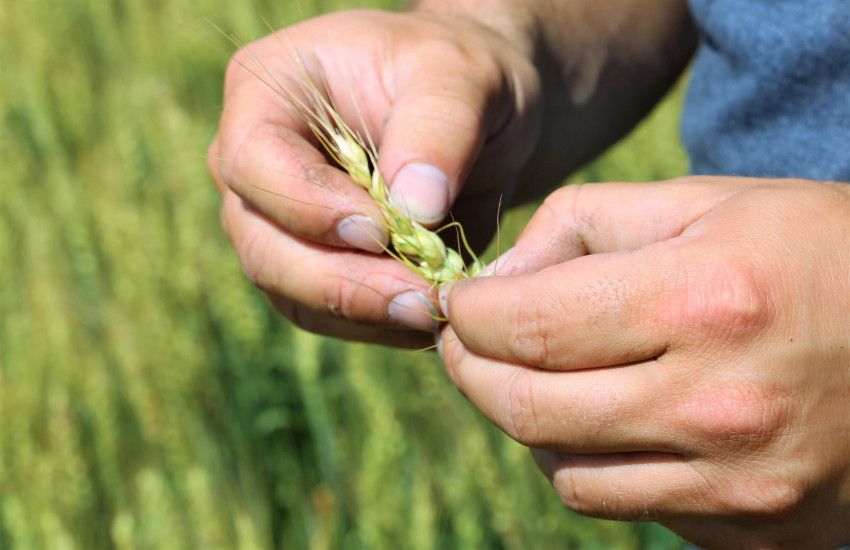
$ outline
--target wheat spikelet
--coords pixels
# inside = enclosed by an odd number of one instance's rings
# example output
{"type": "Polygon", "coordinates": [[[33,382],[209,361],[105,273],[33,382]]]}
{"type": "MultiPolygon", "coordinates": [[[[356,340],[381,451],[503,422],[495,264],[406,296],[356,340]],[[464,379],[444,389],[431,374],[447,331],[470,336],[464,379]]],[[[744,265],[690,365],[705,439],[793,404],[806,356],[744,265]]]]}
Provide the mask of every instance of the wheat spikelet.
{"type": "Polygon", "coordinates": [[[303,70],[303,88],[311,100],[309,105],[300,100],[287,90],[281,91],[305,119],[313,132],[330,155],[349,175],[354,182],[366,189],[379,208],[381,217],[390,234],[394,252],[387,251],[432,283],[437,284],[477,275],[483,266],[467,244],[461,227],[455,223],[461,236],[462,244],[472,259],[468,267],[456,250],[447,247],[439,235],[411,219],[400,205],[395,204],[390,195],[387,184],[378,168],[378,156],[373,144],[354,131],[341,117],[333,104],[309,78],[303,70]]]}
{"type": "MultiPolygon", "coordinates": [[[[384,223],[389,230],[396,257],[430,282],[437,284],[476,275],[481,269],[481,263],[467,245],[467,251],[473,259],[469,266],[465,265],[461,256],[457,251],[447,247],[439,235],[411,219],[399,205],[395,204],[388,192],[388,187],[377,166],[377,153],[337,115],[335,108],[321,96],[315,95],[329,118],[319,117],[320,124],[311,124],[311,128],[331,155],[348,173],[353,181],[365,189],[378,206],[384,223]]],[[[463,234],[458,224],[459,232],[463,234]]]]}
{"type": "MultiPolygon", "coordinates": [[[[369,137],[364,138],[343,119],[335,105],[326,83],[321,87],[312,79],[301,57],[296,53],[290,54],[300,74],[299,90],[292,90],[277,78],[258,57],[248,50],[248,54],[260,70],[254,70],[243,62],[236,61],[284,98],[304,120],[330,157],[347,172],[352,180],[367,191],[378,207],[379,212],[371,212],[389,231],[392,248],[383,247],[385,251],[434,285],[477,275],[484,266],[469,245],[459,223],[453,222],[433,232],[409,217],[403,205],[396,204],[390,195],[388,185],[379,170],[377,150],[369,137]],[[457,228],[459,244],[471,259],[467,265],[457,250],[447,247],[437,232],[451,227],[457,228]]],[[[295,52],[295,48],[287,48],[277,33],[278,40],[284,50],[295,52]]],[[[271,25],[264,19],[267,26],[272,29],[271,25]]],[[[234,38],[228,37],[238,46],[234,38]]]]}

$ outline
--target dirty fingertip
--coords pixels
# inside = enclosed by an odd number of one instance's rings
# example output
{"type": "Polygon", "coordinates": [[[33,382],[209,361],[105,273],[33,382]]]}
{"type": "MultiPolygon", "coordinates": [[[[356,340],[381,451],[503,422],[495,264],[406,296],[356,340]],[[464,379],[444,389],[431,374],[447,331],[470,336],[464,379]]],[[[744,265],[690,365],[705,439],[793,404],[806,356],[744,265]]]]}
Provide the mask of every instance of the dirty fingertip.
{"type": "Polygon", "coordinates": [[[389,318],[396,324],[410,328],[426,331],[437,331],[439,326],[437,319],[438,313],[433,305],[426,295],[417,291],[408,291],[395,296],[389,303],[387,311],[389,318]]]}
{"type": "Polygon", "coordinates": [[[444,172],[434,166],[423,163],[412,163],[403,167],[394,178],[390,189],[390,193],[396,206],[409,217],[421,223],[428,225],[440,222],[447,216],[450,205],[448,178],[444,172]]]}
{"type": "Polygon", "coordinates": [[[366,251],[379,254],[385,250],[389,242],[389,237],[388,230],[371,217],[362,215],[351,215],[341,220],[337,227],[337,232],[340,239],[350,246],[366,251]]]}

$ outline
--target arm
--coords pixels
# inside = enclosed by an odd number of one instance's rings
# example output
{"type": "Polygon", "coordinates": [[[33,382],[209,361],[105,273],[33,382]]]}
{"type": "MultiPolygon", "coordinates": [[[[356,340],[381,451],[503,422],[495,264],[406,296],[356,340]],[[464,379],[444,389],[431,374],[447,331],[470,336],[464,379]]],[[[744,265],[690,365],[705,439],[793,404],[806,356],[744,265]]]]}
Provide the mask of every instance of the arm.
{"type": "Polygon", "coordinates": [[[691,58],[697,44],[697,36],[685,0],[613,0],[599,1],[519,0],[415,0],[410,8],[414,11],[452,17],[463,16],[493,30],[535,63],[541,81],[542,111],[537,146],[525,164],[520,179],[525,185],[516,197],[516,203],[545,193],[570,173],[599,154],[633,128],[670,88],[691,58]]]}

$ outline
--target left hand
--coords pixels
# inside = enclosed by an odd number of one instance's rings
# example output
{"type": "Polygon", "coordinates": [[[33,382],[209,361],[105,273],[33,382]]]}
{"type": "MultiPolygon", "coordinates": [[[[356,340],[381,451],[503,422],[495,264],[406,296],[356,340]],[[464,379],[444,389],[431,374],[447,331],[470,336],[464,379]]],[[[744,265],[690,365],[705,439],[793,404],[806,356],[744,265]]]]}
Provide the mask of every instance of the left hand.
{"type": "Polygon", "coordinates": [[[850,540],[850,187],[805,181],[694,177],[681,181],[641,184],[595,184],[562,188],[545,201],[495,276],[447,284],[440,298],[449,319],[440,348],[451,379],[473,404],[510,436],[535,450],[535,458],[566,505],[582,514],[610,519],[659,521],[692,542],[710,548],[836,548],[850,540]]]}
{"type": "MultiPolygon", "coordinates": [[[[452,207],[453,219],[466,223],[471,244],[483,246],[491,236],[500,196],[513,197],[526,165],[541,166],[529,158],[553,137],[540,131],[540,80],[530,55],[498,33],[477,22],[458,15],[351,10],[310,19],[248,45],[236,53],[225,78],[224,107],[219,130],[209,149],[209,169],[222,199],[221,219],[245,272],[281,313],[306,330],[343,338],[421,349],[433,340],[435,292],[427,281],[384,252],[389,233],[379,209],[365,190],[334,165],[311,130],[305,114],[292,107],[281,87],[300,97],[313,85],[354,131],[376,147],[380,168],[396,204],[427,227],[439,226],[452,207]]],[[[547,172],[536,168],[534,181],[559,182],[567,169],[557,164],[558,155],[547,172]]],[[[305,109],[317,99],[301,98],[305,109]]]]}

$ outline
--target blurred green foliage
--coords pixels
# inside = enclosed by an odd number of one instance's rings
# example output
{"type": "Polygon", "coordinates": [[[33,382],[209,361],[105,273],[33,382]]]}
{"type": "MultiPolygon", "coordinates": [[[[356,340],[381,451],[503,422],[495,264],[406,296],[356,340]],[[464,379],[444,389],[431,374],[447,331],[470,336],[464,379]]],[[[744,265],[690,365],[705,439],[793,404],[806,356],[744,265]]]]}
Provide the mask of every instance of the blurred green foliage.
{"type": "MultiPolygon", "coordinates": [[[[658,526],[621,524],[580,518],[562,507],[525,452],[482,419],[452,388],[433,354],[401,352],[319,338],[290,329],[246,280],[218,224],[217,197],[206,173],[203,155],[217,123],[226,56],[201,35],[217,37],[206,18],[248,41],[266,33],[257,11],[282,24],[354,4],[316,0],[268,2],[201,0],[3,0],[0,13],[0,367],[0,549],[154,549],[505,548],[664,549],[681,547],[677,539],[658,526]]],[[[653,179],[681,174],[687,166],[677,144],[678,92],[636,134],[575,178],[601,180],[653,179]]],[[[504,241],[522,226],[527,207],[505,221],[504,241]]]]}

